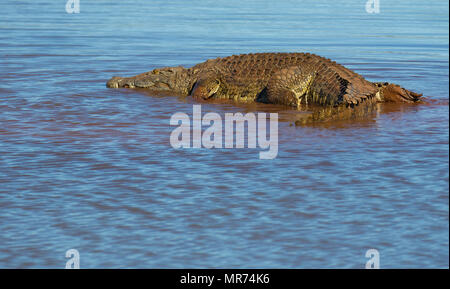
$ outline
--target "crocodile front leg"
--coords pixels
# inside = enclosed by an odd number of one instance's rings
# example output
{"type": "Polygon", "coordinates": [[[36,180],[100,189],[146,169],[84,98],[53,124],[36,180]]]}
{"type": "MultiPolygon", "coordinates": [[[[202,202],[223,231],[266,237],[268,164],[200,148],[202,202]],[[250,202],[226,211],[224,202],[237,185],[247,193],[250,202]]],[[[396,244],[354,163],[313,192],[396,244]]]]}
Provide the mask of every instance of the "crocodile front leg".
{"type": "Polygon", "coordinates": [[[218,92],[219,89],[221,84],[220,80],[217,77],[211,76],[199,80],[196,82],[192,91],[191,96],[195,99],[207,99],[211,98],[214,94],[218,92]]]}
{"type": "Polygon", "coordinates": [[[281,69],[272,76],[267,86],[267,99],[269,103],[286,105],[298,108],[303,103],[308,103],[308,96],[310,95],[310,91],[314,78],[314,73],[306,73],[298,67],[291,67],[289,68],[281,69]]]}

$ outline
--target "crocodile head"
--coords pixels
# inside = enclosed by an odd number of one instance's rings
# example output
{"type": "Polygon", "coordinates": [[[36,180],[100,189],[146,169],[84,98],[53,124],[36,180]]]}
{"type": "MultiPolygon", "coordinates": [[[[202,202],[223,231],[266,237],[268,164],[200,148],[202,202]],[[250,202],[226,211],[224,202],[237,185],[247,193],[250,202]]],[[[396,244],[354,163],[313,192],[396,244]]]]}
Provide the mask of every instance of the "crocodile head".
{"type": "Polygon", "coordinates": [[[169,91],[186,93],[190,89],[189,78],[187,74],[187,69],[180,67],[166,67],[168,68],[155,69],[151,71],[131,77],[113,77],[107,82],[106,86],[112,88],[145,88],[157,91],[169,91]]]}
{"type": "Polygon", "coordinates": [[[381,102],[400,102],[413,103],[419,101],[422,94],[420,94],[413,92],[401,87],[398,85],[386,82],[382,83],[383,82],[375,83],[378,88],[377,98],[381,102]]]}

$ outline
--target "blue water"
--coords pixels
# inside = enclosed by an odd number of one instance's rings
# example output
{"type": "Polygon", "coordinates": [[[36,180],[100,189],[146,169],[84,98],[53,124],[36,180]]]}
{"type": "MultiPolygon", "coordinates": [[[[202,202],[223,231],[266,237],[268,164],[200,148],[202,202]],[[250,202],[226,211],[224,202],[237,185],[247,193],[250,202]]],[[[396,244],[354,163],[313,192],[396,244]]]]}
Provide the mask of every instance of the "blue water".
{"type": "MultiPolygon", "coordinates": [[[[449,268],[449,112],[448,108],[449,72],[448,1],[382,1],[380,14],[366,14],[364,1],[180,1],[81,1],[81,14],[66,14],[64,1],[30,1],[2,0],[0,7],[0,268],[65,268],[65,251],[74,247],[81,253],[81,268],[222,268],[365,268],[365,252],[373,247],[379,251],[381,268],[449,268]],[[257,149],[173,149],[169,142],[170,133],[169,118],[175,112],[192,113],[192,102],[174,97],[157,97],[137,91],[107,89],[104,82],[114,75],[129,76],[163,66],[191,66],[206,59],[242,53],[273,52],[312,52],[336,60],[373,81],[390,81],[426,95],[434,103],[420,106],[385,107],[370,121],[350,123],[342,127],[295,127],[286,122],[279,123],[279,154],[275,160],[259,160],[257,149]]],[[[243,111],[242,107],[225,104],[203,104],[202,110],[220,113],[243,111]]]]}

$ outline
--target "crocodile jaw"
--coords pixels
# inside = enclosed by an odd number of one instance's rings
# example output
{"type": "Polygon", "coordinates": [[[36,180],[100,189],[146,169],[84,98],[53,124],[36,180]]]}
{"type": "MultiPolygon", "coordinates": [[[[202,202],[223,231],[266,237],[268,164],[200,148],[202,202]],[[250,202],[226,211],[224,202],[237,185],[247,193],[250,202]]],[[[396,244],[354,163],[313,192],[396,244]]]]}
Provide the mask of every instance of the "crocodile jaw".
{"type": "Polygon", "coordinates": [[[134,82],[135,81],[129,78],[125,78],[114,76],[107,82],[106,86],[109,88],[119,88],[124,87],[133,88],[135,87],[134,82]]]}
{"type": "Polygon", "coordinates": [[[166,68],[158,69],[131,77],[113,77],[107,82],[106,86],[110,88],[144,88],[156,91],[169,91],[182,93],[186,94],[190,87],[190,79],[186,69],[181,67],[168,67],[166,68]]]}

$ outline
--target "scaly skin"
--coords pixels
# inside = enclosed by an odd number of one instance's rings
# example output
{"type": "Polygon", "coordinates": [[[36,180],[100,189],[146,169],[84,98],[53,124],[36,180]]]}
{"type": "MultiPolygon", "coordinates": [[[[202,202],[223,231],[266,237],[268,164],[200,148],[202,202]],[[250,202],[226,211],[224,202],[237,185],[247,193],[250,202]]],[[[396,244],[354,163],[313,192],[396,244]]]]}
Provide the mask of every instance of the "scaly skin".
{"type": "Polygon", "coordinates": [[[397,85],[388,83],[373,83],[366,80],[360,75],[331,60],[310,53],[260,53],[256,54],[233,55],[229,57],[212,59],[187,69],[182,67],[170,67],[158,69],[131,77],[113,77],[107,83],[107,87],[117,88],[121,87],[140,88],[145,88],[156,91],[168,91],[182,95],[191,95],[195,98],[210,99],[214,98],[231,99],[242,102],[260,102],[278,104],[294,107],[299,109],[305,105],[318,105],[327,108],[327,115],[338,114],[343,110],[338,107],[368,109],[363,107],[371,105],[377,102],[406,102],[410,103],[418,101],[421,95],[407,90],[397,85]]]}

